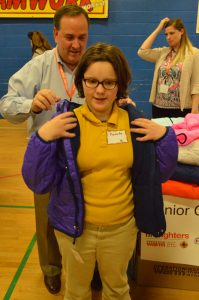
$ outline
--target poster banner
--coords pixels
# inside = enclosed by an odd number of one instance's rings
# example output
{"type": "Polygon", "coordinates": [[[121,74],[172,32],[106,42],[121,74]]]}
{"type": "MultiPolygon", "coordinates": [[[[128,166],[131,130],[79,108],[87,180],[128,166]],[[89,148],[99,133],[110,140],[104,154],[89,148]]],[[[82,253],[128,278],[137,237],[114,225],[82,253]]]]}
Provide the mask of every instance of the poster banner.
{"type": "Polygon", "coordinates": [[[148,234],[141,234],[141,259],[148,260],[171,263],[185,264],[199,266],[199,232],[198,228],[199,220],[199,200],[195,200],[175,197],[171,196],[164,196],[164,203],[165,213],[167,224],[167,229],[162,237],[156,238],[148,234]]]}
{"type": "Polygon", "coordinates": [[[82,7],[87,11],[90,18],[108,18],[108,0],[0,0],[0,18],[53,18],[55,11],[62,6],[67,5],[78,5],[82,7]]]}
{"type": "Polygon", "coordinates": [[[198,3],[198,8],[197,19],[196,32],[197,33],[199,33],[199,0],[198,3]]]}

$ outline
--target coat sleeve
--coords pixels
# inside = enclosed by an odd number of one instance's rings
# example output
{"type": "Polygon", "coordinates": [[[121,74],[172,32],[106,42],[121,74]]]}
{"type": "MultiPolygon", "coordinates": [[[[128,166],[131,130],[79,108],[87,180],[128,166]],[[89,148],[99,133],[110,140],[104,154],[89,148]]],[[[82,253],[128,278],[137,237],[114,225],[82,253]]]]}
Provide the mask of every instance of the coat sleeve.
{"type": "Polygon", "coordinates": [[[193,57],[192,73],[191,78],[190,84],[191,83],[190,87],[191,89],[191,95],[196,94],[198,95],[199,93],[199,71],[198,73],[199,67],[199,51],[198,48],[193,57]]]}
{"type": "Polygon", "coordinates": [[[139,48],[137,53],[139,57],[146,61],[152,62],[155,63],[157,61],[161,54],[162,50],[162,48],[145,49],[143,49],[139,48]]]}
{"type": "Polygon", "coordinates": [[[23,122],[31,115],[35,116],[31,111],[31,107],[33,99],[37,92],[41,89],[41,85],[43,68],[43,64],[40,55],[40,57],[30,61],[27,63],[9,79],[8,90],[7,94],[2,97],[0,101],[0,112],[2,116],[10,122],[15,124],[23,122]]]}
{"type": "Polygon", "coordinates": [[[32,135],[29,143],[25,153],[22,168],[22,175],[25,182],[28,187],[34,192],[40,194],[46,193],[50,191],[54,182],[56,174],[56,166],[57,162],[56,159],[56,153],[57,143],[56,141],[50,142],[45,142],[36,133],[32,135]]]}
{"type": "Polygon", "coordinates": [[[168,130],[166,135],[155,143],[157,159],[159,163],[160,169],[161,178],[161,182],[164,182],[168,180],[171,176],[175,170],[177,164],[178,152],[178,148],[177,139],[174,131],[172,127],[168,127],[168,130]]]}

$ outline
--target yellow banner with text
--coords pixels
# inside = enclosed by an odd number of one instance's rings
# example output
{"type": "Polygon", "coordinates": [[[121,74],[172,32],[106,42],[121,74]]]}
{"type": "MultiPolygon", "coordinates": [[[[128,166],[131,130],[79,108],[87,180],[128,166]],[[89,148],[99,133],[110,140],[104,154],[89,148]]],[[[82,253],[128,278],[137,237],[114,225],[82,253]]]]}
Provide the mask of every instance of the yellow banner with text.
{"type": "Polygon", "coordinates": [[[108,0],[0,0],[0,18],[53,18],[55,11],[61,7],[65,5],[78,5],[82,7],[87,11],[90,18],[108,18],[108,0]]]}

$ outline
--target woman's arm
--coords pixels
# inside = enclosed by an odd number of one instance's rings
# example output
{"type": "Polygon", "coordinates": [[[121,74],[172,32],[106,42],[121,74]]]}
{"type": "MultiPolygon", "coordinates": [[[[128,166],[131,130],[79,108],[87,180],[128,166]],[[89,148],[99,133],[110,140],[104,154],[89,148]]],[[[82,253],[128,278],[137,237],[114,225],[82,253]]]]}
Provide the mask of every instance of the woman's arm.
{"type": "Polygon", "coordinates": [[[150,49],[153,43],[159,34],[163,29],[165,25],[169,20],[169,18],[165,17],[167,18],[162,19],[159,24],[156,28],[147,38],[143,43],[140,48],[143,50],[148,49],[150,49]]]}
{"type": "Polygon", "coordinates": [[[191,113],[197,114],[198,112],[199,114],[199,94],[195,94],[191,96],[192,100],[192,108],[191,113]]]}
{"type": "Polygon", "coordinates": [[[157,27],[148,37],[143,43],[140,48],[139,48],[137,53],[139,57],[143,59],[144,60],[154,63],[158,60],[162,52],[163,51],[161,50],[165,48],[151,48],[152,45],[158,35],[162,30],[164,27],[165,23],[169,21],[169,19],[168,18],[164,18],[157,27]]]}
{"type": "Polygon", "coordinates": [[[192,103],[192,110],[191,112],[195,114],[195,113],[199,113],[199,71],[198,73],[199,67],[199,49],[193,49],[196,51],[194,51],[192,67],[192,72],[190,80],[190,88],[192,103]]]}

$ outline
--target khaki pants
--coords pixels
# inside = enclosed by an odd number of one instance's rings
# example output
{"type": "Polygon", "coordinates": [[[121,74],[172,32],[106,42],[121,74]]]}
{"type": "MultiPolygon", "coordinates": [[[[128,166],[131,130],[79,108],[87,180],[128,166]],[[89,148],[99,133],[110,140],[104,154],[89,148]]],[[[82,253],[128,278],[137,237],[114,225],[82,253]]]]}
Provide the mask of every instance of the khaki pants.
{"type": "Polygon", "coordinates": [[[52,227],[49,223],[48,216],[48,212],[47,212],[50,194],[46,194],[41,195],[37,194],[34,194],[35,211],[36,225],[37,242],[40,265],[44,275],[50,276],[54,276],[61,273],[61,257],[58,246],[56,238],[54,233],[54,229],[52,227]]]}
{"type": "Polygon", "coordinates": [[[82,235],[76,239],[75,244],[73,244],[73,239],[65,234],[55,230],[55,235],[56,235],[62,256],[62,262],[64,270],[66,273],[66,290],[64,300],[91,300],[91,291],[90,284],[94,271],[96,260],[103,286],[102,299],[105,300],[130,300],[129,289],[127,275],[127,269],[129,261],[132,256],[135,246],[137,234],[137,228],[133,217],[128,223],[124,224],[108,226],[98,226],[90,224],[86,224],[82,235]]]}

